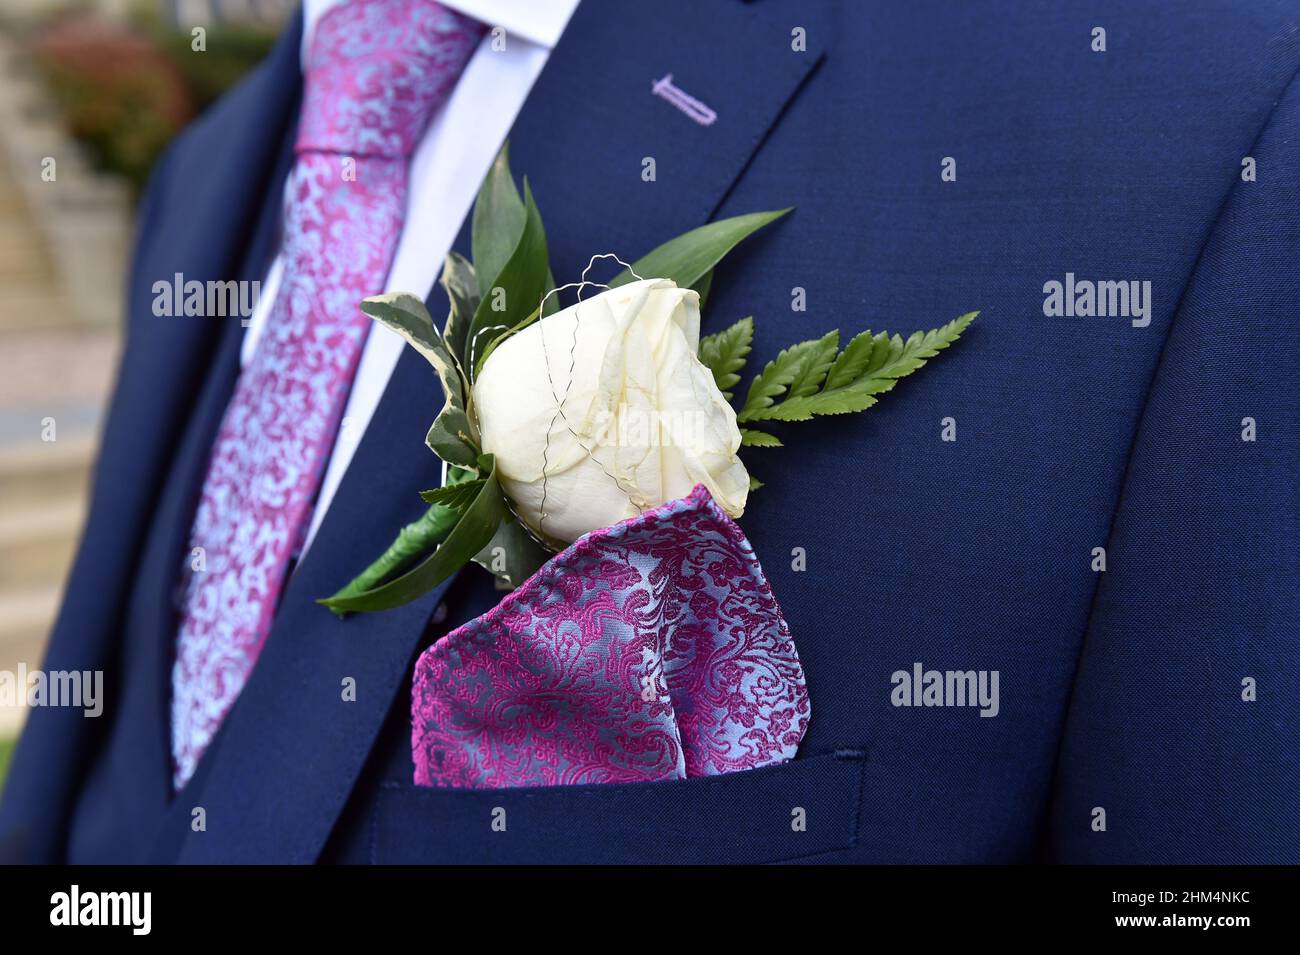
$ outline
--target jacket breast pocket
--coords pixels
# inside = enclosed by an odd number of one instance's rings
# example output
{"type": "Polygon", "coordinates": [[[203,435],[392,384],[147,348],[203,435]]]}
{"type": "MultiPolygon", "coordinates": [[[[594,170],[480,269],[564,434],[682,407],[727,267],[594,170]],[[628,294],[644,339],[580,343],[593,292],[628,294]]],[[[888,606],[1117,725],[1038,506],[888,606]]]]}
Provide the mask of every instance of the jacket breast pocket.
{"type": "Polygon", "coordinates": [[[382,864],[416,863],[687,864],[761,863],[791,861],[854,847],[865,757],[864,753],[843,751],[744,772],[669,782],[482,790],[436,789],[389,783],[381,788],[372,814],[372,861],[382,864]]]}

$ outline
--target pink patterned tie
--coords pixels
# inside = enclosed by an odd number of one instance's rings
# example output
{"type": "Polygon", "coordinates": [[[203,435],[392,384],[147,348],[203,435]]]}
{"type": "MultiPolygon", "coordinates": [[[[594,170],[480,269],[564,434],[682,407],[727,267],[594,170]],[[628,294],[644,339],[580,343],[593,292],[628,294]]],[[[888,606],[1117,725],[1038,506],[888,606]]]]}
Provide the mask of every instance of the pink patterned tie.
{"type": "Polygon", "coordinates": [[[286,191],[282,247],[283,277],[262,339],[239,380],[217,435],[194,523],[173,677],[172,740],[175,788],[183,787],[247,680],[266,638],[291,560],[302,539],[370,323],[357,307],[361,298],[381,292],[404,218],[408,159],[435,108],[445,100],[483,32],[483,26],[430,0],[352,0],[330,10],[317,25],[307,68],[295,162],[286,191]]]}

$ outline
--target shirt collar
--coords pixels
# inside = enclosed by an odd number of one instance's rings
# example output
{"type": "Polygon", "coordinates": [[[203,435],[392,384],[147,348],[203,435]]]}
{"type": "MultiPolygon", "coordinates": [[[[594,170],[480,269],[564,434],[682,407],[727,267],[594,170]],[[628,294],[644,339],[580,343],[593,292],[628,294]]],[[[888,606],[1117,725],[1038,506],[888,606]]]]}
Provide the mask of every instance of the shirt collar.
{"type": "MultiPolygon", "coordinates": [[[[443,5],[492,27],[502,27],[507,34],[549,49],[555,46],[580,0],[439,0],[443,5]]],[[[302,62],[305,63],[306,53],[316,24],[324,13],[332,7],[347,0],[304,0],[304,22],[302,44],[302,62]]]]}
{"type": "Polygon", "coordinates": [[[580,0],[441,0],[444,5],[488,25],[503,27],[507,34],[519,37],[549,49],[554,48],[580,0]]]}

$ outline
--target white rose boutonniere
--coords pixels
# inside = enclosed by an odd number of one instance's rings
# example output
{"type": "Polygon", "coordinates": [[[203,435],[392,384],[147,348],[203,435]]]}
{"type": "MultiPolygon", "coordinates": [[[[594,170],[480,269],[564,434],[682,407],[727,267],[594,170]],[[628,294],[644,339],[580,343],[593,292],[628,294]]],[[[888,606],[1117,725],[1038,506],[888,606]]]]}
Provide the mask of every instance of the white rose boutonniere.
{"type": "Polygon", "coordinates": [[[699,294],[665,279],[647,279],[604,292],[566,308],[505,341],[487,358],[472,391],[484,452],[494,456],[502,489],[514,503],[514,511],[540,538],[564,543],[687,494],[700,483],[733,518],[742,516],[750,480],[738,456],[741,438],[734,411],[697,355],[699,339],[699,294]]]}
{"type": "Polygon", "coordinates": [[[507,587],[517,587],[556,552],[581,536],[683,496],[701,484],[730,516],[741,517],[751,491],[759,487],[737,455],[742,447],[781,448],[779,436],[753,426],[861,411],[957,339],[978,313],[970,312],[941,327],[904,338],[885,332],[855,334],[841,349],[838,329],[784,349],[755,376],[738,408],[731,403],[754,338],[750,316],[701,339],[701,313],[717,264],[742,240],[792,210],[752,213],[710,223],[660,245],[605,283],[583,281],[558,288],[551,273],[544,227],[526,179],[521,197],[503,149],[482,187],[473,213],[472,260],[450,252],[440,278],[451,306],[441,331],[418,296],[399,292],[365,299],[361,310],[398,333],[430,362],[441,381],[445,402],[425,441],[440,460],[441,485],[420,493],[429,507],[420,519],[401,529],[390,548],[338,592],[320,602],[339,615],[399,607],[426,593],[470,561],[483,564],[507,587]],[[562,308],[560,294],[577,288],[576,301],[562,308]]]}

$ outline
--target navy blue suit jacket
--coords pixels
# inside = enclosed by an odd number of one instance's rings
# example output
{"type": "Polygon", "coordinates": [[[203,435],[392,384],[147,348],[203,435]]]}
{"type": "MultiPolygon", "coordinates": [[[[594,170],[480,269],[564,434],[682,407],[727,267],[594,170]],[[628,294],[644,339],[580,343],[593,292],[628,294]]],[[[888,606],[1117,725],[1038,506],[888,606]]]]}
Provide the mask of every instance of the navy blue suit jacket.
{"type": "Polygon", "coordinates": [[[33,861],[479,861],[1300,862],[1297,491],[1297,320],[1300,316],[1300,5],[1291,0],[1024,6],[1007,3],[606,0],[582,3],[511,133],[513,166],[528,175],[545,217],[556,276],[568,282],[598,250],[631,257],[711,218],[795,204],[797,212],[743,245],[717,272],[705,327],[756,315],[755,365],[789,343],[837,328],[912,332],[981,309],[964,340],[866,414],[789,427],[784,450],[746,452],[763,482],[743,521],[786,614],[807,674],[813,717],[798,758],[778,768],[683,782],[502,791],[435,791],[412,786],[408,719],[412,659],[435,637],[498,598],[477,567],[402,610],[337,621],[312,601],[333,591],[424,507],[416,495],[438,472],[422,438],[440,399],[435,378],[416,354],[404,355],[313,546],[292,578],[255,672],[190,784],[173,797],[168,769],[169,687],[177,582],[209,446],[238,371],[238,321],[153,316],[151,284],[159,279],[259,279],[274,251],[277,208],[300,96],[297,19],[268,60],[170,147],[147,190],[130,284],[127,346],[106,426],[88,524],[44,667],[104,670],[109,700],[99,720],[63,708],[32,711],[0,808],[0,854],[33,861]],[[923,668],[999,672],[999,712],[892,705],[892,673],[923,668]],[[1151,282],[1151,321],[1044,314],[1044,285],[1076,280],[1151,282]],[[719,114],[701,127],[650,91],[664,73],[719,114]],[[493,808],[507,809],[507,831],[492,831],[493,808]],[[656,181],[640,177],[645,156],[656,159],[656,181]],[[794,28],[806,29],[807,50],[791,49],[794,28]],[[357,681],[356,702],[341,700],[346,677],[357,681]]]}

